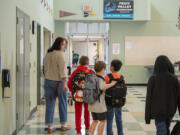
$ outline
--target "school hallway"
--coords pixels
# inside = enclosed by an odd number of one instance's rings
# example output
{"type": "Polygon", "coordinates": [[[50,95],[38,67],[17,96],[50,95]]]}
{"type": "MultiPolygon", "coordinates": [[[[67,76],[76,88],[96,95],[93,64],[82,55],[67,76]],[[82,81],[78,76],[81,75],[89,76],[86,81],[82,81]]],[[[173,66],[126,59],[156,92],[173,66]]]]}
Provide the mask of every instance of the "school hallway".
{"type": "MultiPolygon", "coordinates": [[[[146,87],[142,86],[138,87],[128,87],[127,103],[126,104],[123,108],[123,117],[122,117],[124,129],[124,135],[155,135],[155,128],[154,121],[151,121],[151,125],[146,125],[144,119],[145,98],[146,92],[146,87]]],[[[25,127],[20,131],[18,135],[47,135],[46,127],[44,123],[45,113],[45,107],[44,105],[40,105],[37,110],[32,117],[25,125],[25,127]]],[[[52,135],[76,135],[75,128],[75,119],[74,106],[69,105],[68,112],[68,125],[69,125],[73,126],[71,130],[66,132],[61,132],[59,128],[60,128],[58,111],[57,104],[56,107],[54,123],[56,128],[57,126],[57,130],[54,134],[53,132],[52,135]]],[[[114,135],[116,135],[116,127],[115,120],[113,124],[114,135]]],[[[82,123],[82,135],[86,134],[85,133],[84,126],[82,123]]],[[[174,119],[178,119],[178,115],[176,115],[174,119]]],[[[103,135],[107,135],[105,129],[103,135]]],[[[172,123],[171,128],[175,125],[173,124],[172,123]]],[[[83,120],[82,118],[82,122],[83,124],[83,120]]],[[[97,134],[96,132],[95,135],[97,134]]]]}
{"type": "MultiPolygon", "coordinates": [[[[103,77],[111,72],[113,73],[111,64],[113,60],[118,60],[122,62],[122,67],[118,71],[124,78],[125,83],[128,87],[127,103],[122,109],[122,115],[124,135],[156,135],[156,130],[154,121],[149,125],[145,125],[145,103],[148,81],[153,74],[155,61],[158,56],[162,55],[166,55],[170,60],[174,69],[174,73],[180,81],[180,0],[85,0],[0,0],[0,135],[72,135],[76,135],[75,124],[75,115],[74,106],[68,105],[68,125],[72,126],[72,130],[65,132],[60,131],[60,127],[58,105],[56,102],[54,123],[58,130],[52,134],[48,134],[45,123],[45,93],[45,85],[54,84],[51,93],[52,95],[63,92],[56,89],[66,85],[65,83],[80,64],[80,60],[82,56],[87,56],[89,60],[85,62],[87,67],[95,71],[95,64],[99,61],[104,62],[106,72],[102,74],[103,77]],[[61,84],[64,80],[64,85],[57,85],[58,80],[61,84]],[[51,54],[56,54],[51,58],[47,59],[51,54]],[[48,66],[50,70],[46,70],[48,66]]],[[[64,115],[63,118],[66,119],[66,104],[60,109],[64,115]]],[[[113,125],[114,131],[114,135],[117,135],[115,119],[113,125]]],[[[180,116],[176,114],[173,120],[178,120],[180,116]]],[[[85,134],[85,125],[83,124],[82,133],[85,134]]],[[[59,99],[66,101],[66,95],[59,99]]],[[[50,127],[51,123],[46,121],[49,125],[49,130],[54,130],[50,127]]],[[[169,103],[170,99],[164,99],[169,103]]],[[[49,109],[55,105],[49,105],[49,109]]],[[[106,129],[104,129],[104,135],[106,135],[106,129]]],[[[175,125],[171,124],[171,129],[175,125]]],[[[174,108],[173,104],[169,107],[174,108]]],[[[62,123],[67,120],[61,120],[62,123]]],[[[162,106],[161,102],[157,102],[162,106]]],[[[63,90],[67,89],[64,86],[63,90]]],[[[172,97],[173,101],[176,98],[172,97]]],[[[81,120],[84,121],[84,116],[81,120]]],[[[95,134],[97,135],[97,128],[95,134]]],[[[98,106],[97,108],[102,111],[98,106]]]]}

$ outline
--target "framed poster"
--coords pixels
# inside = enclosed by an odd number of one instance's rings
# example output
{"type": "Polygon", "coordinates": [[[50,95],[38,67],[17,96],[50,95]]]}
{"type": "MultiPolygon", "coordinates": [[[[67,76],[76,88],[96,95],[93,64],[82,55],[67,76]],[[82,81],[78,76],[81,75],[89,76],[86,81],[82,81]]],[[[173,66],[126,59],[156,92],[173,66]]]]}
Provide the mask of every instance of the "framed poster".
{"type": "Polygon", "coordinates": [[[104,0],[104,19],[133,19],[134,17],[134,0],[104,0]]]}

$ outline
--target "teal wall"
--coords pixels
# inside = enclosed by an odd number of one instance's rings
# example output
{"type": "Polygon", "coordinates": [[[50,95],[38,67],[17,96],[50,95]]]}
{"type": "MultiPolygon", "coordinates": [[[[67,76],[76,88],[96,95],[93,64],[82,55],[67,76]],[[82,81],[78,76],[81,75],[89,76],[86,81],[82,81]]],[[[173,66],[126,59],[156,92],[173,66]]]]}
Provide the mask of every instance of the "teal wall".
{"type": "Polygon", "coordinates": [[[55,38],[59,36],[60,36],[64,37],[65,35],[65,21],[55,21],[55,38]]]}
{"type": "MultiPolygon", "coordinates": [[[[180,36],[180,31],[176,26],[176,25],[178,21],[178,17],[180,2],[179,0],[173,0],[173,2],[168,0],[152,0],[151,3],[151,20],[149,21],[131,21],[133,22],[127,21],[110,21],[110,47],[109,56],[110,60],[111,60],[115,58],[121,59],[124,63],[125,59],[125,37],[128,36],[180,36]],[[120,48],[120,55],[113,55],[112,52],[112,43],[120,43],[121,47],[120,48]]],[[[150,74],[147,69],[146,69],[142,66],[128,66],[124,65],[121,71],[121,73],[125,76],[127,84],[128,83],[134,83],[138,84],[147,83],[150,74]]],[[[55,26],[55,34],[56,36],[60,35],[64,35],[64,21],[56,21],[55,26]]]]}
{"type": "MultiPolygon", "coordinates": [[[[166,0],[152,0],[151,9],[151,17],[152,15],[151,21],[143,22],[111,22],[111,30],[110,34],[111,38],[110,42],[113,43],[119,42],[121,45],[121,51],[119,56],[112,55],[112,51],[110,51],[110,61],[114,58],[120,58],[124,63],[125,57],[125,37],[128,36],[180,36],[180,31],[176,26],[176,25],[178,21],[178,14],[179,10],[180,2],[179,0],[170,1],[166,0]]],[[[124,65],[122,69],[122,74],[126,77],[126,81],[129,83],[147,83],[150,74],[149,73],[143,66],[126,66],[124,65]]],[[[142,50],[143,52],[143,47],[142,50]]]]}

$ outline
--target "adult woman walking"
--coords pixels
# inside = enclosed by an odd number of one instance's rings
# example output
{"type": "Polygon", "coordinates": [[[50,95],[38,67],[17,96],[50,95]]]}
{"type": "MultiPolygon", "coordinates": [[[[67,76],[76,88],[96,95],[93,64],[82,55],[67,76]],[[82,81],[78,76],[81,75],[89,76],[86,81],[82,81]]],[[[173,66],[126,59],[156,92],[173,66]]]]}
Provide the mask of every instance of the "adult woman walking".
{"type": "Polygon", "coordinates": [[[44,69],[45,77],[45,91],[46,107],[46,111],[45,122],[47,126],[48,124],[48,132],[51,133],[55,131],[56,130],[53,126],[54,116],[54,111],[55,107],[56,97],[58,97],[59,103],[59,114],[61,126],[61,130],[64,131],[69,130],[70,128],[66,126],[67,118],[67,86],[66,82],[67,74],[66,63],[64,55],[64,52],[67,45],[67,41],[65,38],[59,37],[55,40],[55,41],[51,48],[49,49],[45,58],[45,65],[44,69]]]}

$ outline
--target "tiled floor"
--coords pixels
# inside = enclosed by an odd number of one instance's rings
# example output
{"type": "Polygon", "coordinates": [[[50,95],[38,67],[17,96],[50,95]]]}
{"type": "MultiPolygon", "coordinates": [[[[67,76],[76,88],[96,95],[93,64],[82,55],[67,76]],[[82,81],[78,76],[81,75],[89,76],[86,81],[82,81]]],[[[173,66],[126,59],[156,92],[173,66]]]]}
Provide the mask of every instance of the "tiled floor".
{"type": "MultiPolygon", "coordinates": [[[[151,122],[151,125],[146,125],[144,121],[144,113],[145,103],[146,87],[128,87],[127,103],[126,104],[124,108],[123,106],[123,118],[124,134],[127,135],[155,135],[155,130],[154,121],[151,122]]],[[[45,127],[44,122],[45,106],[39,106],[37,112],[33,115],[32,119],[28,121],[24,128],[20,131],[18,135],[47,135],[47,131],[45,130],[46,126],[45,127]]],[[[75,127],[74,112],[74,108],[73,106],[69,106],[68,113],[68,124],[72,125],[73,129],[67,132],[62,132],[58,130],[52,135],[75,135],[76,133],[74,129],[75,127]]],[[[59,123],[57,106],[56,108],[55,119],[55,123],[54,123],[57,128],[60,127],[59,123]]],[[[116,125],[117,124],[113,123],[114,131],[114,135],[117,135],[116,130],[116,125]]],[[[84,125],[82,125],[83,129],[82,128],[82,133],[84,133],[84,125]]],[[[104,135],[106,135],[106,131],[104,131],[104,135]]],[[[174,118],[176,119],[179,117],[177,116],[174,118]]]]}

